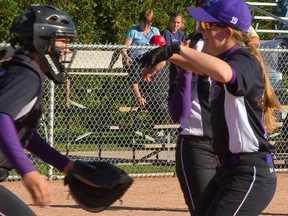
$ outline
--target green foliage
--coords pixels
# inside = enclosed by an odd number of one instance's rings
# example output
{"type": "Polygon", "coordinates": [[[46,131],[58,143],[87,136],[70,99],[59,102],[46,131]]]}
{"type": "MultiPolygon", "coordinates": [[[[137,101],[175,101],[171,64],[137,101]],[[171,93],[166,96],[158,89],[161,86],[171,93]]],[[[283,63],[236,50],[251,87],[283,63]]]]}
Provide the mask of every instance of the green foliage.
{"type": "MultiPolygon", "coordinates": [[[[153,10],[156,16],[155,22],[153,25],[157,27],[161,30],[167,26],[170,12],[181,11],[186,18],[186,25],[185,32],[188,34],[190,30],[195,28],[195,23],[194,22],[185,10],[185,6],[189,6],[194,4],[194,0],[178,2],[165,0],[161,1],[144,0],[136,1],[112,0],[72,0],[68,1],[64,0],[36,0],[32,3],[39,4],[45,4],[52,5],[67,12],[75,22],[79,36],[76,43],[92,43],[96,44],[100,43],[105,44],[122,44],[125,33],[131,27],[138,24],[138,17],[140,12],[144,9],[149,9],[153,10]]],[[[6,32],[12,24],[14,17],[22,13],[25,8],[32,2],[28,0],[9,1],[11,0],[1,0],[0,3],[2,10],[0,10],[0,19],[1,17],[0,30],[1,42],[6,42],[10,40],[6,32]]]]}
{"type": "MultiPolygon", "coordinates": [[[[166,0],[162,1],[154,1],[150,0],[140,1],[134,1],[112,0],[103,0],[97,1],[96,12],[96,17],[95,15],[97,26],[94,27],[99,31],[101,35],[101,39],[97,42],[105,44],[109,43],[116,44],[122,44],[126,31],[133,26],[138,25],[138,20],[139,14],[142,10],[147,9],[151,9],[155,14],[155,21],[152,25],[156,27],[161,31],[167,26],[169,18],[169,14],[177,10],[181,12],[183,15],[188,16],[187,12],[185,10],[185,5],[192,5],[192,1],[186,1],[180,3],[176,1],[170,1],[166,0]]],[[[193,20],[190,17],[187,21],[187,32],[193,25],[191,24],[193,20]]]]}
{"type": "MultiPolygon", "coordinates": [[[[195,0],[174,1],[168,0],[157,1],[147,0],[132,1],[122,0],[72,0],[68,1],[64,0],[36,0],[32,3],[38,3],[52,5],[66,11],[73,19],[76,25],[79,36],[76,43],[90,44],[88,43],[99,44],[122,44],[126,31],[133,26],[138,25],[138,17],[140,12],[144,9],[150,9],[154,11],[155,15],[155,22],[152,24],[161,31],[168,25],[169,15],[173,12],[178,11],[183,14],[185,21],[185,28],[183,29],[186,35],[195,29],[195,20],[190,17],[186,10],[186,6],[192,6],[195,4],[195,0]]],[[[1,42],[5,42],[10,41],[6,31],[8,30],[15,16],[19,15],[31,2],[31,0],[19,0],[15,1],[7,0],[0,0],[0,7],[2,8],[0,11],[0,30],[1,42]]],[[[274,38],[274,34],[260,34],[261,39],[269,39],[274,38]]],[[[269,22],[259,24],[266,28],[271,28],[271,23],[269,22]]],[[[261,8],[270,12],[272,8],[266,7],[261,8]]],[[[251,12],[255,15],[260,15],[252,9],[251,12]]],[[[272,2],[268,0],[263,0],[263,2],[272,2]]]]}
{"type": "Polygon", "coordinates": [[[1,29],[0,33],[1,37],[1,41],[8,41],[8,36],[7,31],[13,21],[13,17],[17,14],[21,13],[22,10],[18,7],[18,3],[15,1],[5,0],[1,0],[0,3],[0,9],[1,7],[0,14],[0,21],[1,19],[0,25],[0,29],[1,29]]]}
{"type": "MultiPolygon", "coordinates": [[[[37,4],[43,4],[52,5],[58,8],[63,10],[69,14],[76,24],[79,35],[78,41],[82,43],[90,43],[95,41],[95,38],[99,38],[99,34],[95,30],[94,26],[96,25],[94,11],[96,4],[93,0],[72,0],[68,1],[64,0],[36,0],[32,3],[37,4]]],[[[31,4],[31,0],[19,0],[15,1],[7,0],[0,0],[0,7],[2,8],[0,11],[0,17],[1,21],[0,25],[0,29],[1,42],[5,42],[10,41],[6,31],[10,28],[14,18],[23,12],[27,6],[31,4]]]]}

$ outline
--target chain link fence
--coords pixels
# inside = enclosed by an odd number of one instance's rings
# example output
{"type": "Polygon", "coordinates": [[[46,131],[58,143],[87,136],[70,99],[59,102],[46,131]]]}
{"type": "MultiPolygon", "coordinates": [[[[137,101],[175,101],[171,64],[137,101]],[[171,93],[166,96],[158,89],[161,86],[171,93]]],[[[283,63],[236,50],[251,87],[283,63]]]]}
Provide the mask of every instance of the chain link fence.
{"type": "Polygon", "coordinates": [[[277,129],[274,133],[270,134],[268,138],[270,139],[271,143],[275,145],[276,149],[274,155],[276,167],[279,172],[283,171],[287,171],[288,157],[288,147],[287,143],[288,137],[288,114],[287,116],[288,109],[288,71],[288,42],[287,38],[285,39],[277,39],[264,44],[260,47],[264,47],[260,51],[266,65],[268,74],[272,85],[279,100],[282,105],[283,109],[281,112],[277,112],[277,119],[279,127],[277,129]]]}
{"type": "Polygon", "coordinates": [[[137,175],[156,176],[160,173],[164,175],[174,175],[175,146],[179,125],[172,122],[167,110],[167,102],[169,81],[168,65],[164,67],[162,71],[158,73],[152,83],[144,83],[141,78],[141,70],[136,61],[132,61],[129,69],[122,58],[121,49],[128,49],[129,54],[139,49],[147,50],[147,46],[143,47],[104,45],[72,45],[77,49],[77,53],[71,65],[67,84],[60,86],[47,82],[46,88],[47,92],[54,92],[54,100],[49,93],[46,101],[48,109],[43,120],[43,124],[46,128],[47,139],[54,147],[68,156],[72,159],[105,161],[122,166],[130,173],[137,175]],[[148,102],[144,108],[138,108],[138,99],[133,92],[133,86],[137,82],[141,95],[148,102]]]}
{"type": "MultiPolygon", "coordinates": [[[[70,69],[67,85],[55,85],[47,80],[45,84],[46,98],[46,109],[39,132],[58,150],[74,160],[78,159],[92,161],[107,161],[120,166],[135,176],[175,175],[175,147],[179,125],[174,123],[170,118],[167,111],[167,102],[169,83],[169,72],[167,64],[157,75],[151,84],[144,85],[140,80],[141,72],[134,61],[128,69],[122,57],[121,50],[126,48],[130,53],[135,49],[152,49],[153,47],[142,47],[110,45],[95,45],[75,44],[71,45],[78,50],[70,69]],[[140,92],[151,107],[138,108],[137,99],[133,92],[132,83],[139,79],[140,92]]],[[[288,137],[288,118],[286,114],[288,110],[287,91],[287,66],[288,59],[287,49],[280,48],[276,49],[259,49],[265,60],[272,85],[284,108],[282,112],[277,113],[279,128],[268,137],[277,148],[274,154],[277,171],[287,171],[288,155],[287,141],[288,137]]],[[[61,175],[51,167],[43,165],[40,160],[30,155],[42,172],[50,178],[61,175]]]]}

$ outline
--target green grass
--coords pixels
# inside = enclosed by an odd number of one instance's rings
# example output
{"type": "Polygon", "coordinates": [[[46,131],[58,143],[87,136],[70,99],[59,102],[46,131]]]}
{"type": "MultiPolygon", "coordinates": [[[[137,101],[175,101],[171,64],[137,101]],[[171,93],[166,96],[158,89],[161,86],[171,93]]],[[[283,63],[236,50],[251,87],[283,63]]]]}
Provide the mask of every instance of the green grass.
{"type": "Polygon", "coordinates": [[[164,165],[166,166],[160,166],[152,165],[146,164],[148,165],[119,165],[118,167],[124,170],[128,173],[133,174],[137,174],[142,173],[140,174],[151,173],[164,173],[168,172],[175,173],[175,166],[170,166],[164,165]]]}
{"type": "MultiPolygon", "coordinates": [[[[166,166],[160,166],[148,164],[140,165],[141,164],[132,165],[134,164],[131,164],[127,165],[115,165],[130,174],[141,174],[150,173],[148,174],[155,173],[176,173],[175,168],[175,166],[170,166],[164,165],[166,166]]],[[[37,171],[43,175],[47,176],[48,165],[43,163],[36,163],[34,164],[37,171]]],[[[64,176],[64,174],[63,173],[58,171],[57,169],[53,168],[53,176],[64,176]]],[[[15,170],[13,170],[10,172],[10,176],[16,176],[18,175],[15,170]]]]}

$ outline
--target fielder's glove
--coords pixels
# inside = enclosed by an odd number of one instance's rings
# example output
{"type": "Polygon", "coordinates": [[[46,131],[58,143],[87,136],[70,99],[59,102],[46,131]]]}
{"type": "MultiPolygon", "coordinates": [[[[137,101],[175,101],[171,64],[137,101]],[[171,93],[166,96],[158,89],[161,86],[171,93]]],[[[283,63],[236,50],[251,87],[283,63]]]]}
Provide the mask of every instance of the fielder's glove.
{"type": "Polygon", "coordinates": [[[154,66],[158,64],[160,62],[168,60],[173,54],[179,54],[180,52],[180,43],[173,43],[170,45],[165,45],[154,49],[148,52],[144,53],[142,57],[139,60],[140,63],[142,67],[145,67],[154,66]]]}
{"type": "Polygon", "coordinates": [[[99,212],[104,210],[112,204],[118,199],[120,199],[131,185],[133,183],[133,179],[124,171],[120,169],[113,165],[106,162],[89,162],[75,161],[75,166],[64,179],[64,184],[69,186],[70,192],[75,201],[84,209],[91,212],[99,212]]]}

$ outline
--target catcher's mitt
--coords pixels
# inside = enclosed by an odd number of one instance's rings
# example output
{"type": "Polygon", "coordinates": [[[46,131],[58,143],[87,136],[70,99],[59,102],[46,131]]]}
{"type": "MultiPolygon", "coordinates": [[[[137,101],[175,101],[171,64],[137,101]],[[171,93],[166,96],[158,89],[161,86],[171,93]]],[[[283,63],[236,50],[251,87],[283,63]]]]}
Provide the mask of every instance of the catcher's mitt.
{"type": "Polygon", "coordinates": [[[69,186],[70,192],[75,201],[84,209],[91,212],[99,212],[104,210],[107,208],[117,200],[121,198],[134,181],[127,173],[113,165],[106,162],[87,162],[75,161],[75,165],[72,171],[71,170],[64,180],[64,184],[69,186]]]}

